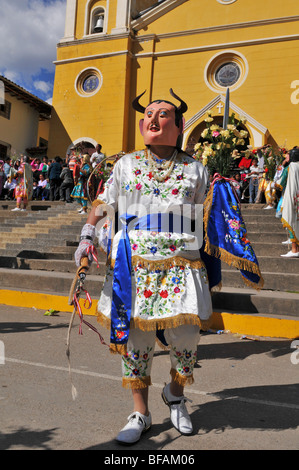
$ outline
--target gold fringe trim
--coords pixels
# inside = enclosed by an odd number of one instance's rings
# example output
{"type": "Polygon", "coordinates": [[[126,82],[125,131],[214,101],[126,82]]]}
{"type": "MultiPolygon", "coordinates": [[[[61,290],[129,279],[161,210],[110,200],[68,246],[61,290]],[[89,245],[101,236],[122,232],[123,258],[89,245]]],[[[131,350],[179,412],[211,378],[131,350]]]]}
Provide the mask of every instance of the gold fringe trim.
{"type": "MultiPolygon", "coordinates": [[[[174,266],[180,266],[189,267],[197,269],[205,268],[205,263],[200,259],[195,260],[191,260],[178,256],[173,257],[165,259],[155,260],[148,260],[143,258],[138,255],[132,255],[132,266],[134,267],[138,266],[139,267],[146,268],[150,270],[154,270],[158,268],[165,270],[170,268],[174,266]]],[[[111,260],[111,267],[114,268],[115,260],[111,260]]]]}
{"type": "Polygon", "coordinates": [[[92,207],[96,207],[103,204],[105,205],[107,204],[103,201],[99,199],[95,199],[92,203],[92,207]]]}
{"type": "Polygon", "coordinates": [[[122,384],[123,388],[125,388],[133,390],[138,390],[146,388],[152,384],[150,375],[145,377],[133,378],[129,378],[123,377],[122,380],[122,384]]]}
{"type": "Polygon", "coordinates": [[[294,241],[298,246],[299,244],[299,240],[297,238],[293,229],[285,219],[281,218],[281,221],[283,225],[283,228],[287,228],[291,233],[293,237],[292,241],[294,241]]]}
{"type": "Polygon", "coordinates": [[[211,317],[207,320],[200,320],[200,328],[202,331],[206,331],[209,330],[210,327],[212,323],[212,317],[211,317]]]}
{"type": "MultiPolygon", "coordinates": [[[[200,319],[197,315],[191,314],[181,314],[173,317],[162,319],[143,320],[139,318],[131,319],[130,324],[130,328],[134,329],[135,328],[139,329],[143,331],[156,331],[156,329],[164,329],[175,328],[179,326],[187,324],[199,326],[200,330],[207,331],[210,327],[212,321],[212,317],[206,320],[200,319]]],[[[110,343],[110,352],[113,354],[118,354],[125,355],[127,352],[127,344],[118,344],[110,343]]],[[[103,313],[98,311],[97,315],[97,319],[98,323],[106,329],[110,330],[111,326],[111,322],[110,318],[107,318],[103,313]]],[[[157,338],[156,341],[163,350],[168,350],[168,347],[165,347],[157,338]]]]}
{"type": "Polygon", "coordinates": [[[180,374],[174,369],[172,368],[170,372],[170,374],[172,378],[172,380],[182,386],[188,385],[192,385],[194,382],[193,374],[189,376],[184,376],[180,374]]]}
{"type": "Polygon", "coordinates": [[[112,354],[116,354],[125,355],[127,354],[127,344],[118,344],[110,343],[109,349],[112,354]]]}
{"type": "Polygon", "coordinates": [[[221,280],[218,284],[212,287],[211,291],[212,295],[214,292],[220,292],[222,289],[222,282],[221,280]]]}
{"type": "Polygon", "coordinates": [[[212,208],[213,192],[213,185],[209,190],[206,199],[204,203],[204,217],[203,217],[205,232],[205,251],[210,255],[220,259],[227,264],[236,268],[240,270],[245,270],[254,273],[260,277],[259,283],[257,284],[250,281],[242,276],[244,283],[248,286],[255,288],[256,290],[260,290],[264,285],[264,281],[261,274],[259,267],[256,263],[236,256],[229,253],[225,250],[221,248],[211,244],[207,234],[208,230],[208,222],[210,217],[210,213],[212,208]]]}
{"type": "MultiPolygon", "coordinates": [[[[130,328],[135,328],[139,329],[143,331],[154,331],[157,329],[164,329],[175,328],[182,325],[186,324],[191,325],[197,325],[200,327],[204,327],[208,324],[209,320],[201,320],[197,315],[193,314],[179,314],[174,317],[170,317],[161,319],[157,319],[145,320],[138,318],[132,318],[130,322],[130,328]]],[[[97,320],[105,329],[110,329],[111,325],[110,318],[107,318],[102,312],[98,312],[97,320]]]]}

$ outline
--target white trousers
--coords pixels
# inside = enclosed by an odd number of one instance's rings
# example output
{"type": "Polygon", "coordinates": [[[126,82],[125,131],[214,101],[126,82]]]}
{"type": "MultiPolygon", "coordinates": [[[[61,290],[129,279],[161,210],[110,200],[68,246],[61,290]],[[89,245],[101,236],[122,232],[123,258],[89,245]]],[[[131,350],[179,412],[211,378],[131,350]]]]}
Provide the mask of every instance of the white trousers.
{"type": "MultiPolygon", "coordinates": [[[[131,329],[127,346],[127,354],[122,356],[122,365],[123,387],[133,389],[144,388],[151,384],[151,370],[155,348],[156,336],[156,331],[144,331],[137,329],[131,329]]],[[[193,384],[193,371],[197,358],[197,347],[199,340],[199,326],[195,325],[182,325],[175,328],[166,329],[164,333],[165,338],[170,348],[170,359],[171,367],[170,372],[172,379],[182,385],[193,384]]]]}

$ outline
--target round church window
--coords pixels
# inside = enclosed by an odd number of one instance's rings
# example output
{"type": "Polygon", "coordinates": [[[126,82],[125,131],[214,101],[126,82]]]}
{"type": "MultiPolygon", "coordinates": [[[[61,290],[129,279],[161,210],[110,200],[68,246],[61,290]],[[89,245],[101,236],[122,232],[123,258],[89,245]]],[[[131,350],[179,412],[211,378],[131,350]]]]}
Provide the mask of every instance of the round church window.
{"type": "Polygon", "coordinates": [[[204,75],[205,82],[209,88],[215,92],[222,93],[229,87],[233,91],[240,87],[246,79],[248,72],[248,64],[245,56],[240,53],[233,50],[228,50],[215,55],[210,59],[205,68],[204,75]]]}
{"type": "Polygon", "coordinates": [[[82,70],[76,78],[75,83],[75,88],[77,93],[82,97],[90,97],[97,93],[100,89],[102,85],[103,80],[101,72],[95,68],[89,68],[82,70]]]}
{"type": "Polygon", "coordinates": [[[95,75],[90,75],[84,80],[82,84],[82,88],[85,93],[91,93],[95,91],[98,88],[99,84],[99,78],[95,75]]]}
{"type": "Polygon", "coordinates": [[[229,62],[222,65],[216,70],[215,75],[215,81],[221,86],[225,87],[229,87],[233,85],[239,80],[240,76],[240,69],[237,63],[233,62],[229,62]]]}

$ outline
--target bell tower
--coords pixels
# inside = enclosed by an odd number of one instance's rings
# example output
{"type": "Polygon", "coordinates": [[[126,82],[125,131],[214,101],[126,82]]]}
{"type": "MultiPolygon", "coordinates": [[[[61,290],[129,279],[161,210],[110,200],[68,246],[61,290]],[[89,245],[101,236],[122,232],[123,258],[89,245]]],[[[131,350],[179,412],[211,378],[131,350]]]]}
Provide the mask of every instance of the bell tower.
{"type": "Polygon", "coordinates": [[[125,33],[129,30],[130,18],[131,0],[77,0],[67,0],[66,10],[65,29],[64,37],[61,39],[60,43],[67,42],[75,39],[79,39],[80,31],[77,29],[82,21],[82,16],[84,16],[84,36],[94,33],[94,34],[106,32],[113,34],[125,33]]]}
{"type": "Polygon", "coordinates": [[[90,146],[94,146],[98,143],[102,145],[104,152],[109,155],[128,149],[128,125],[131,108],[128,104],[130,99],[132,56],[132,35],[130,31],[130,16],[131,0],[67,0],[64,36],[57,45],[57,55],[53,97],[53,106],[49,142],[49,158],[60,155],[64,158],[69,149],[80,142],[85,142],[90,146]]]}

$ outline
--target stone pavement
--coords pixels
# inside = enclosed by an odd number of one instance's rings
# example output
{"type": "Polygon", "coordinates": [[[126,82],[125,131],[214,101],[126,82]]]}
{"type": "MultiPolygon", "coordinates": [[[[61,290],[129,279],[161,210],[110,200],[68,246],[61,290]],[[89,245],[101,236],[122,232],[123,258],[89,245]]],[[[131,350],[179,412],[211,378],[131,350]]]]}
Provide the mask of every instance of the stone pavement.
{"type": "MultiPolygon", "coordinates": [[[[199,450],[293,450],[298,449],[299,403],[299,352],[291,348],[293,341],[288,339],[258,338],[243,337],[239,335],[210,332],[202,334],[198,347],[198,360],[195,370],[195,385],[186,389],[186,395],[193,401],[187,405],[193,420],[195,432],[192,436],[182,436],[170,425],[168,409],[161,399],[162,386],[169,377],[169,362],[168,353],[157,348],[153,365],[152,377],[153,385],[150,390],[150,400],[153,423],[152,427],[135,446],[128,448],[120,446],[113,440],[131,412],[131,392],[121,388],[120,357],[109,353],[108,349],[100,343],[97,335],[83,324],[83,336],[78,335],[78,317],[75,322],[71,336],[71,354],[72,378],[78,392],[77,400],[72,400],[66,353],[66,340],[70,314],[62,311],[56,316],[44,316],[44,310],[0,305],[0,346],[4,346],[5,363],[0,365],[0,411],[1,417],[0,450],[102,450],[97,462],[126,455],[136,456],[158,453],[179,451],[183,455],[186,451],[199,455],[199,450]]],[[[87,317],[91,323],[97,327],[96,317],[87,317]]],[[[109,332],[101,329],[107,341],[109,332]]]]}

